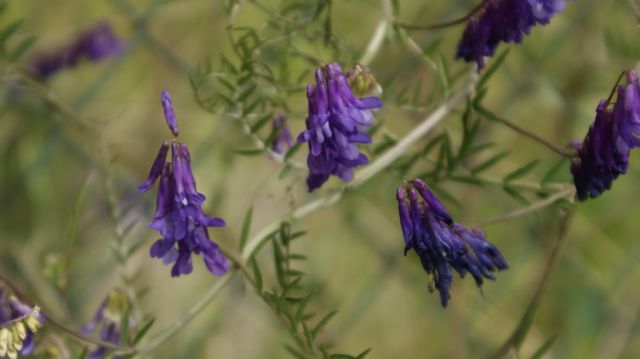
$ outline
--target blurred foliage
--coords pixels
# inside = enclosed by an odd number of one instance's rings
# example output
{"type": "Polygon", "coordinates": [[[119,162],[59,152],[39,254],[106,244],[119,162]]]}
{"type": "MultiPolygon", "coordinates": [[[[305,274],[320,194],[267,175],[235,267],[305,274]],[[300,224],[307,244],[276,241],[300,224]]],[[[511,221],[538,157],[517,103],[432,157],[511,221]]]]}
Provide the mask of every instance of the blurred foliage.
{"type": "MultiPolygon", "coordinates": [[[[56,1],[0,1],[0,57],[3,84],[0,142],[0,273],[13,279],[48,313],[76,329],[88,321],[111,288],[123,287],[131,304],[122,344],[138,345],[180,319],[216,281],[195,258],[193,275],[176,279],[146,252],[157,235],[145,226],[153,212],[153,196],[136,193],[135,187],[145,176],[158,144],[168,137],[159,100],[162,89],[171,91],[183,141],[191,146],[198,189],[208,197],[205,212],[225,218],[227,226],[210,233],[226,252],[234,254],[259,230],[312,199],[341,189],[339,181],[331,180],[321,194],[307,195],[301,170],[307,148],[296,146],[280,160],[269,157],[269,122],[275,113],[286,112],[294,135],[303,130],[306,111],[305,89],[318,65],[337,60],[345,69],[359,62],[379,24],[390,14],[410,23],[435,23],[465,15],[478,1],[268,0],[170,1],[164,0],[56,1]],[[102,20],[109,21],[125,44],[120,56],[96,63],[83,62],[41,83],[27,76],[24,68],[38,51],[54,49],[83,28],[102,20]]],[[[503,46],[484,72],[476,92],[391,167],[332,206],[294,223],[285,223],[249,262],[243,280],[238,275],[196,319],[148,356],[155,358],[278,358],[305,355],[316,350],[331,353],[361,353],[371,347],[368,358],[478,358],[494,353],[513,333],[525,313],[556,242],[567,203],[485,228],[489,239],[499,247],[511,266],[479,291],[470,280],[455,280],[450,308],[445,311],[428,291],[426,277],[415,255],[402,256],[403,243],[393,191],[406,178],[419,176],[430,183],[460,223],[470,226],[541,200],[571,180],[567,160],[498,123],[495,118],[507,119],[560,145],[585,135],[600,98],[605,98],[622,69],[636,67],[640,53],[638,20],[627,1],[580,0],[573,2],[547,26],[535,28],[520,46],[503,46]]],[[[613,189],[597,199],[578,205],[536,315],[527,318],[528,335],[521,338],[520,358],[636,358],[640,356],[640,289],[635,285],[640,275],[640,226],[637,222],[640,166],[632,153],[629,173],[615,182],[613,189]]],[[[423,32],[410,32],[387,26],[380,50],[368,65],[383,90],[385,108],[375,114],[374,143],[364,149],[372,159],[380,156],[462,86],[471,66],[452,60],[462,27],[423,32]]],[[[50,325],[38,337],[40,357],[78,357],[84,350],[50,325]]]]}

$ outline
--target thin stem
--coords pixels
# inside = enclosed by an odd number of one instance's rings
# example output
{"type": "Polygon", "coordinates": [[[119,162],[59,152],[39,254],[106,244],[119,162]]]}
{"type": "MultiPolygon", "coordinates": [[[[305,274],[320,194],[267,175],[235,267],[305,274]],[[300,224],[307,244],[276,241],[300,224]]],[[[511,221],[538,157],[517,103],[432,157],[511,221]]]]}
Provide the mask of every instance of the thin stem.
{"type": "Polygon", "coordinates": [[[483,114],[487,119],[495,121],[501,123],[510,128],[516,132],[525,136],[541,144],[556,153],[565,157],[570,158],[574,158],[576,154],[575,150],[560,146],[540,136],[525,129],[506,119],[501,118],[487,110],[481,107],[477,107],[477,111],[483,114]]]}
{"type": "Polygon", "coordinates": [[[485,221],[478,224],[478,227],[484,227],[489,225],[511,220],[537,211],[547,207],[551,205],[557,201],[557,200],[575,195],[575,188],[571,187],[566,189],[548,197],[527,207],[522,208],[505,214],[485,221]]]}
{"type": "MultiPolygon", "coordinates": [[[[46,323],[48,323],[59,329],[63,332],[67,334],[73,339],[82,343],[87,343],[107,348],[113,350],[117,353],[133,353],[136,351],[134,348],[117,346],[109,342],[104,341],[85,334],[78,330],[67,326],[46,313],[42,308],[40,313],[44,318],[46,323]]],[[[29,299],[27,295],[19,288],[19,286],[10,281],[6,276],[0,274],[0,282],[4,283],[16,296],[20,300],[27,303],[31,307],[35,306],[33,301],[29,299]]]]}
{"type": "Polygon", "coordinates": [[[363,53],[358,62],[363,65],[369,65],[375,57],[379,51],[383,43],[384,38],[388,25],[388,21],[385,19],[379,21],[378,25],[377,25],[373,35],[368,43],[364,53],[363,53]]]}
{"type": "Polygon", "coordinates": [[[628,70],[623,70],[619,76],[613,87],[607,100],[606,103],[609,104],[613,98],[620,83],[625,75],[627,74],[628,70]]]}
{"type": "Polygon", "coordinates": [[[494,353],[488,356],[487,359],[495,359],[500,358],[513,351],[519,349],[534,320],[535,315],[537,312],[547,288],[550,277],[558,262],[561,249],[567,235],[569,227],[575,213],[575,209],[566,213],[562,221],[557,241],[555,243],[537,287],[528,307],[514,331],[504,344],[494,353]]]}
{"type": "Polygon", "coordinates": [[[469,13],[464,16],[460,18],[445,22],[441,23],[425,25],[419,25],[403,23],[398,21],[394,21],[394,25],[405,29],[413,31],[413,30],[424,31],[440,29],[449,27],[457,25],[464,23],[481,10],[482,10],[487,0],[484,0],[479,4],[474,7],[469,13]]]}

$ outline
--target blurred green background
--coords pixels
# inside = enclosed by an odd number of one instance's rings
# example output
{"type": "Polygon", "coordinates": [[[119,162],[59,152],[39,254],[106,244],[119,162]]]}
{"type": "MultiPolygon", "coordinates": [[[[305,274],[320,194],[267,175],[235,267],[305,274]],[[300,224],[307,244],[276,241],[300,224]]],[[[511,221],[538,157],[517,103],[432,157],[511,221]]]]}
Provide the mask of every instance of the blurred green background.
{"type": "MultiPolygon", "coordinates": [[[[264,156],[240,156],[236,150],[253,148],[238,121],[203,109],[197,103],[188,76],[209,57],[217,64],[220,54],[235,59],[226,28],[230,21],[222,1],[46,1],[10,1],[2,19],[4,26],[17,18],[25,21],[11,40],[16,43],[34,34],[37,41],[23,59],[66,43],[71,36],[103,19],[111,23],[126,47],[120,56],[97,63],[86,62],[55,75],[43,87],[12,96],[13,68],[3,70],[4,95],[0,132],[0,270],[20,284],[47,312],[76,327],[88,321],[109,289],[122,286],[121,276],[137,273],[131,287],[147,292],[136,303],[140,313],[158,316],[150,336],[179,319],[217,279],[207,272],[198,256],[194,258],[194,274],[171,279],[170,268],[148,257],[148,248],[158,235],[145,225],[153,214],[155,195],[136,193],[161,142],[168,137],[160,104],[160,91],[170,90],[181,131],[180,140],[190,145],[199,190],[207,196],[205,212],[226,219],[227,227],[210,231],[223,248],[236,252],[246,211],[254,208],[251,234],[311,199],[326,196],[341,185],[334,179],[312,196],[306,193],[303,174],[294,172],[280,180],[281,165],[264,156]],[[117,234],[130,223],[136,223],[122,246],[142,245],[123,267],[113,255],[117,234]]],[[[358,353],[370,347],[370,358],[480,358],[496,350],[511,335],[531,299],[558,233],[559,211],[553,208],[486,228],[489,239],[499,247],[511,267],[478,290],[471,279],[455,280],[449,309],[441,309],[437,295],[429,295],[426,276],[413,252],[404,257],[394,192],[403,179],[428,171],[438,151],[425,161],[417,161],[408,174],[389,169],[330,208],[323,209],[294,224],[295,229],[309,232],[292,247],[310,258],[297,266],[308,273],[303,286],[320,290],[311,307],[321,313],[340,310],[320,338],[339,352],[358,353]]],[[[546,358],[640,358],[640,286],[639,196],[640,164],[632,153],[629,173],[616,181],[612,190],[599,198],[580,204],[536,319],[519,353],[527,359],[550,338],[556,339],[546,358]]],[[[489,82],[484,105],[496,113],[561,145],[585,135],[599,100],[607,97],[621,70],[634,67],[640,57],[638,22],[627,1],[574,0],[547,27],[536,27],[520,46],[512,46],[508,57],[489,82]]],[[[287,358],[283,344],[292,342],[276,316],[238,276],[195,320],[147,357],[158,358],[287,358]]],[[[441,75],[390,31],[370,67],[384,90],[385,108],[375,116],[389,134],[401,137],[440,104],[445,92],[429,97],[441,75]]],[[[332,1],[330,16],[335,48],[318,39],[297,38],[298,44],[324,64],[337,58],[346,69],[360,58],[377,25],[385,16],[384,1],[332,1]]],[[[495,123],[483,121],[478,141],[495,145],[464,163],[470,166],[505,150],[508,157],[481,175],[499,179],[533,159],[541,162],[522,181],[536,183],[561,160],[555,154],[495,123]]],[[[458,222],[470,226],[525,205],[497,186],[477,186],[445,179],[437,187],[455,197],[444,201],[458,222]]],[[[451,74],[465,73],[470,66],[452,59],[462,26],[442,30],[410,33],[417,45],[451,74]]],[[[463,16],[477,1],[401,1],[398,18],[410,23],[435,23],[463,16]]],[[[236,25],[253,27],[267,40],[278,35],[266,25],[287,2],[248,0],[234,13],[236,25]]],[[[285,98],[287,115],[294,137],[303,129],[307,103],[301,90],[313,78],[309,72],[285,98]]],[[[422,144],[446,132],[456,146],[461,136],[462,105],[423,140],[422,144]]],[[[267,283],[275,283],[269,246],[258,256],[267,283]]],[[[313,69],[312,63],[291,59],[291,72],[300,74],[313,69]]],[[[263,55],[274,64],[287,59],[277,46],[263,55]]],[[[567,160],[552,182],[570,183],[567,160]]],[[[62,336],[50,327],[39,339],[62,336]]],[[[294,2],[302,9],[316,5],[310,0],[294,2]]],[[[294,157],[304,162],[307,148],[302,148],[294,157]]],[[[74,354],[80,349],[73,341],[65,342],[74,354]]],[[[524,191],[525,197],[535,202],[537,193],[524,191]]]]}

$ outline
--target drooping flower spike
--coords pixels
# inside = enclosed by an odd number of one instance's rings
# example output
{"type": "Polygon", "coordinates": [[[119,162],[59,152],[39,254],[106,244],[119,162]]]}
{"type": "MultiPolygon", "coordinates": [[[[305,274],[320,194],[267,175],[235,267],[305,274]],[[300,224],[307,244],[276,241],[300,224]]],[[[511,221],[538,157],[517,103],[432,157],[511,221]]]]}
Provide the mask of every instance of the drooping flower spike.
{"type": "Polygon", "coordinates": [[[564,10],[567,0],[485,0],[483,5],[474,13],[469,18],[457,51],[456,58],[461,58],[468,62],[475,61],[481,70],[485,65],[483,58],[493,56],[500,42],[511,43],[521,43],[525,35],[528,35],[533,27],[539,24],[544,25],[548,24],[554,15],[564,10]]]}
{"type": "Polygon", "coordinates": [[[8,357],[14,359],[19,355],[24,356],[31,354],[34,348],[34,336],[37,332],[44,322],[44,317],[41,315],[37,306],[33,308],[23,303],[13,295],[9,294],[0,286],[0,358],[8,357]]]}
{"type": "MultiPolygon", "coordinates": [[[[222,275],[228,270],[229,264],[216,243],[210,239],[207,227],[222,227],[226,224],[221,218],[211,217],[205,214],[201,209],[206,197],[197,191],[195,179],[192,172],[190,155],[187,145],[174,140],[163,142],[150,171],[147,180],[138,187],[139,192],[146,192],[151,188],[158,178],[160,178],[156,210],[153,220],[149,223],[150,227],[158,231],[162,237],[153,244],[150,250],[151,258],[161,258],[165,264],[173,264],[171,273],[173,277],[191,273],[193,268],[191,254],[201,254],[208,270],[215,275],[222,275]],[[167,155],[170,147],[172,155],[171,161],[167,162],[167,155]]],[[[164,90],[161,98],[167,123],[174,136],[178,136],[178,130],[176,118],[169,94],[164,90]]]]}
{"type": "Polygon", "coordinates": [[[286,117],[282,113],[273,119],[272,124],[272,129],[274,138],[272,143],[271,148],[274,152],[281,155],[284,154],[285,150],[292,147],[292,140],[291,133],[287,125],[287,121],[286,117]]]}
{"type": "MultiPolygon", "coordinates": [[[[129,302],[124,292],[116,289],[111,291],[107,297],[103,300],[94,315],[91,321],[84,325],[81,329],[83,333],[90,334],[98,331],[100,340],[119,346],[121,338],[122,323],[125,314],[129,312],[129,302]]],[[[99,346],[87,354],[87,359],[103,359],[107,353],[107,347],[99,346]]]]}
{"type": "Polygon", "coordinates": [[[116,54],[122,49],[120,40],[115,35],[110,25],[106,22],[102,22],[85,31],[69,44],[61,48],[51,52],[37,54],[31,61],[29,67],[34,76],[44,80],[65,68],[74,67],[83,59],[96,62],[116,54]]]}
{"type": "Polygon", "coordinates": [[[357,144],[364,144],[371,143],[371,137],[364,131],[371,126],[373,118],[371,110],[384,106],[380,98],[374,97],[357,98],[353,93],[338,63],[332,63],[316,70],[316,84],[309,84],[307,88],[308,108],[308,115],[306,121],[307,130],[301,133],[296,140],[300,143],[309,142],[309,151],[307,162],[310,173],[306,181],[310,192],[320,187],[333,175],[340,177],[343,181],[351,181],[353,174],[353,169],[357,166],[368,163],[368,158],[358,150],[357,144]]]}
{"type": "Polygon", "coordinates": [[[396,196],[398,203],[400,222],[405,243],[405,255],[412,248],[420,258],[423,268],[430,276],[430,288],[435,287],[439,292],[442,306],[446,307],[450,298],[450,290],[453,278],[451,269],[455,270],[462,278],[469,272],[479,288],[486,279],[495,279],[493,271],[507,269],[508,265],[497,248],[487,240],[484,232],[478,229],[468,229],[461,225],[454,222],[447,210],[421,179],[413,179],[410,183],[406,182],[396,190],[396,196]]]}
{"type": "Polygon", "coordinates": [[[616,101],[612,104],[614,92],[608,99],[600,101],[596,111],[596,117],[585,138],[582,142],[575,140],[572,144],[577,151],[577,156],[572,160],[571,171],[579,200],[583,201],[589,198],[594,198],[611,188],[613,181],[621,175],[626,173],[628,165],[630,150],[640,146],[640,87],[638,75],[633,69],[624,72],[620,79],[625,78],[626,84],[616,84],[614,91],[617,95],[616,101]]]}

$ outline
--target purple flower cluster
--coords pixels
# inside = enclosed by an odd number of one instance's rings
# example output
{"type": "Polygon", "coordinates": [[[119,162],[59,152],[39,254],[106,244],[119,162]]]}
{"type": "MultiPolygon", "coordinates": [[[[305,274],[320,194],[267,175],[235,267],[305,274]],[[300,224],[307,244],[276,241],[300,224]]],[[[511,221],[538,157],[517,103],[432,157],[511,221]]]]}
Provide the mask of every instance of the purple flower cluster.
{"type": "Polygon", "coordinates": [[[476,61],[480,70],[485,66],[484,57],[489,57],[494,55],[496,49],[500,42],[510,43],[511,42],[520,43],[525,35],[529,34],[532,27],[538,24],[547,25],[553,16],[563,10],[568,0],[486,0],[477,13],[470,17],[457,51],[456,58],[461,58],[468,62],[476,61]]]}
{"type": "Polygon", "coordinates": [[[63,69],[69,67],[75,67],[83,58],[92,61],[98,61],[115,54],[119,52],[121,48],[121,44],[108,23],[102,22],[87,30],[80,34],[73,42],[66,46],[53,52],[39,54],[33,58],[29,66],[33,74],[40,79],[46,79],[63,69]]]}
{"type": "Polygon", "coordinates": [[[372,123],[373,118],[371,110],[380,108],[384,105],[379,97],[373,97],[357,98],[353,93],[338,63],[332,63],[316,70],[316,84],[309,84],[307,88],[308,106],[308,115],[306,121],[307,130],[301,133],[296,140],[300,143],[309,142],[309,153],[307,162],[310,173],[306,181],[310,192],[322,186],[331,175],[336,175],[344,181],[352,180],[354,167],[368,163],[368,158],[358,150],[357,143],[371,143],[371,138],[365,131],[372,123]]]}
{"type": "Polygon", "coordinates": [[[596,111],[596,117],[583,142],[574,141],[572,145],[576,148],[578,155],[571,163],[571,171],[573,176],[578,198],[582,201],[599,196],[603,192],[611,188],[613,181],[622,174],[626,173],[631,149],[640,146],[640,87],[638,74],[633,70],[625,71],[626,77],[626,85],[616,85],[617,99],[613,107],[610,106],[611,98],[600,102],[596,111]]]}
{"type": "MultiPolygon", "coordinates": [[[[191,273],[192,269],[191,254],[202,254],[207,269],[215,275],[222,275],[228,270],[229,264],[216,243],[210,239],[207,227],[221,227],[226,224],[221,218],[211,217],[203,213],[202,206],[205,200],[205,196],[197,191],[195,182],[190,163],[190,155],[187,145],[174,140],[163,142],[152,166],[147,180],[138,187],[139,191],[144,192],[149,190],[158,178],[160,179],[155,216],[149,225],[163,236],[152,245],[150,252],[151,257],[161,258],[165,264],[174,263],[171,273],[173,277],[191,273]],[[171,146],[172,158],[171,163],[165,160],[171,146]]],[[[169,94],[165,91],[162,95],[162,100],[168,125],[172,132],[177,136],[178,130],[169,94]]]]}
{"type": "Polygon", "coordinates": [[[446,209],[421,179],[414,179],[410,183],[406,183],[397,189],[396,196],[398,202],[400,222],[405,242],[405,255],[412,248],[420,258],[424,269],[427,273],[433,276],[432,284],[439,291],[442,306],[446,307],[450,298],[450,289],[453,279],[451,268],[458,272],[462,278],[469,272],[473,277],[477,285],[481,286],[485,278],[494,280],[493,271],[507,269],[508,265],[497,248],[486,240],[484,232],[477,229],[468,229],[459,224],[455,223],[446,209]]]}
{"type": "Polygon", "coordinates": [[[33,308],[23,303],[14,296],[7,293],[0,286],[0,357],[8,356],[14,358],[19,354],[25,356],[32,353],[34,346],[34,336],[37,331],[44,321],[38,307],[33,308]]]}
{"type": "Polygon", "coordinates": [[[287,121],[286,117],[282,113],[273,119],[272,124],[272,135],[274,138],[272,143],[271,148],[274,152],[280,154],[284,154],[286,148],[291,148],[292,144],[292,137],[289,129],[287,125],[287,121]]]}
{"type": "MultiPolygon", "coordinates": [[[[114,289],[101,303],[92,320],[81,328],[82,332],[89,334],[93,333],[99,329],[99,338],[103,341],[116,345],[120,344],[122,318],[128,307],[128,300],[123,292],[114,289]]],[[[103,346],[99,346],[87,354],[87,359],[103,359],[107,353],[107,348],[103,346]]]]}

